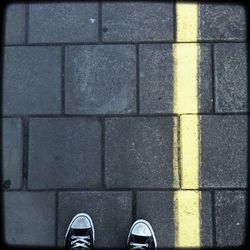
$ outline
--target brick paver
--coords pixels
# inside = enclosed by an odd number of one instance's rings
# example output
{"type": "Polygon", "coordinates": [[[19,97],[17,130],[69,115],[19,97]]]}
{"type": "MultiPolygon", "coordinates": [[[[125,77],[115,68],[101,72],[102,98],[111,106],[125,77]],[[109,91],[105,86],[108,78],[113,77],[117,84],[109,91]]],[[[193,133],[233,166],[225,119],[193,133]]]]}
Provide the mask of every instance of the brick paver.
{"type": "Polygon", "coordinates": [[[50,192],[25,192],[4,192],[4,215],[5,237],[6,242],[11,245],[22,246],[55,246],[55,197],[54,193],[50,192]]]}
{"type": "Polygon", "coordinates": [[[200,20],[201,18],[200,27],[200,40],[207,40],[224,41],[222,40],[228,41],[235,40],[239,41],[246,40],[246,10],[244,5],[233,3],[234,4],[222,3],[207,3],[201,3],[200,14],[200,20]]]}
{"type": "Polygon", "coordinates": [[[247,75],[247,49],[246,44],[242,43],[232,43],[228,44],[216,44],[215,47],[215,96],[216,112],[244,112],[248,111],[248,105],[247,88],[248,84],[247,75]]]}
{"type": "Polygon", "coordinates": [[[89,45],[87,46],[71,46],[66,48],[65,76],[66,106],[66,113],[77,114],[105,114],[134,113],[136,109],[136,65],[135,46],[131,45],[89,45]]]}
{"type": "Polygon", "coordinates": [[[172,153],[173,149],[172,132],[172,127],[173,125],[172,118],[157,118],[137,117],[135,118],[114,118],[106,119],[105,126],[105,179],[107,187],[112,188],[160,188],[173,187],[173,163],[172,153]]]}
{"type": "Polygon", "coordinates": [[[201,187],[218,188],[242,188],[247,187],[247,136],[248,116],[216,116],[202,116],[201,119],[201,171],[200,170],[201,178],[201,187]]]}
{"type": "MultiPolygon", "coordinates": [[[[181,173],[175,166],[181,160],[180,115],[173,113],[174,85],[174,49],[183,43],[176,43],[176,7],[174,2],[154,1],[87,1],[89,2],[12,3],[6,10],[3,54],[2,122],[4,211],[4,237],[7,243],[17,245],[62,246],[66,229],[71,219],[79,212],[89,213],[93,219],[96,231],[96,248],[124,248],[131,224],[136,219],[147,219],[153,226],[159,247],[173,247],[175,243],[174,195],[176,190],[182,190],[181,173]],[[172,158],[175,150],[178,158],[172,158]]],[[[244,243],[248,188],[247,181],[248,125],[247,56],[246,8],[239,4],[201,2],[199,17],[199,41],[198,96],[200,127],[200,178],[199,183],[201,195],[200,212],[200,239],[202,247],[238,246],[244,243]]]]}
{"type": "Polygon", "coordinates": [[[103,34],[103,41],[107,42],[110,41],[156,41],[173,41],[174,35],[173,5],[173,3],[161,2],[156,3],[146,2],[134,1],[136,2],[123,2],[119,3],[119,5],[115,2],[111,2],[103,3],[102,12],[103,34]]]}
{"type": "Polygon", "coordinates": [[[24,4],[11,4],[7,7],[5,15],[5,44],[23,44],[25,41],[25,13],[26,9],[24,4]]]}
{"type": "Polygon", "coordinates": [[[61,51],[60,47],[7,47],[4,49],[3,92],[3,113],[6,114],[56,114],[60,113],[61,109],[61,51]]]}
{"type": "Polygon", "coordinates": [[[226,247],[241,246],[245,242],[246,238],[246,234],[245,230],[247,221],[246,218],[247,211],[246,202],[246,191],[216,191],[215,199],[216,213],[216,223],[217,233],[216,237],[217,243],[219,247],[226,247]]]}
{"type": "Polygon", "coordinates": [[[29,151],[29,188],[33,189],[60,188],[86,188],[95,187],[97,188],[101,186],[101,127],[99,122],[94,119],[87,119],[77,118],[73,119],[57,118],[35,118],[30,120],[29,151]]]}
{"type": "Polygon", "coordinates": [[[21,188],[22,180],[22,171],[23,149],[23,137],[21,119],[17,118],[5,118],[1,120],[2,124],[2,140],[3,150],[2,154],[3,160],[3,184],[5,188],[10,189],[17,189],[21,188]]]}
{"type": "Polygon", "coordinates": [[[49,43],[72,42],[96,42],[98,39],[98,3],[95,2],[91,3],[51,3],[43,4],[39,3],[31,4],[29,8],[29,34],[28,41],[31,43],[49,43]]]}

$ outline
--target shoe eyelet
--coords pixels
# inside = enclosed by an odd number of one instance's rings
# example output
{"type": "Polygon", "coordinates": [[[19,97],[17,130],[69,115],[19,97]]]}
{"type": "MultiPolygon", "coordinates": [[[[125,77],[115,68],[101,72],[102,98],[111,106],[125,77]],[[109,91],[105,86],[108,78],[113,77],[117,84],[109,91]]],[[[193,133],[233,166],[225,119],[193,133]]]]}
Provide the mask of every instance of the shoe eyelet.
{"type": "Polygon", "coordinates": [[[90,245],[90,242],[88,242],[87,245],[90,245]]]}
{"type": "Polygon", "coordinates": [[[150,244],[146,243],[146,247],[150,246],[148,245],[150,244]]]}
{"type": "Polygon", "coordinates": [[[90,236],[88,236],[87,239],[90,239],[90,236]]]}
{"type": "Polygon", "coordinates": [[[130,242],[130,246],[133,246],[133,242],[130,242]]]}

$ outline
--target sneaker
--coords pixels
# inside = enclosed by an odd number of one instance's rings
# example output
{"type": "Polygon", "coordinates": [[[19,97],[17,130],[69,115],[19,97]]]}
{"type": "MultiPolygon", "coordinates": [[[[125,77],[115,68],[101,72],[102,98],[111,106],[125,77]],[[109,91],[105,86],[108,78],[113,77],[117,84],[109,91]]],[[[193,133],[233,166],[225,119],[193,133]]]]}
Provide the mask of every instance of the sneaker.
{"type": "Polygon", "coordinates": [[[72,250],[74,249],[78,250],[83,249],[89,249],[87,250],[93,249],[95,238],[95,233],[93,224],[92,220],[88,214],[83,213],[79,213],[72,219],[71,223],[70,223],[65,236],[65,247],[72,250]]]}
{"type": "Polygon", "coordinates": [[[147,220],[137,220],[132,226],[129,233],[127,243],[128,249],[139,249],[148,250],[148,249],[152,250],[156,249],[157,245],[155,236],[152,228],[149,222],[145,221],[147,220]]]}

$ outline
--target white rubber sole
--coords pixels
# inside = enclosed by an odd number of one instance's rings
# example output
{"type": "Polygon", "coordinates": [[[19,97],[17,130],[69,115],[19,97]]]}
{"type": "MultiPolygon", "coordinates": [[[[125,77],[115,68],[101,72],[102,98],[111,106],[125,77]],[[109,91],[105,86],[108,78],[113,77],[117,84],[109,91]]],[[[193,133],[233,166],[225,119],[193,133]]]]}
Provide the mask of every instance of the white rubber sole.
{"type": "Polygon", "coordinates": [[[127,245],[129,240],[129,235],[130,235],[134,227],[137,223],[141,222],[147,225],[149,228],[152,234],[153,240],[154,238],[155,246],[155,250],[157,247],[157,243],[154,232],[149,222],[143,219],[139,219],[137,220],[132,224],[127,240],[127,245]]]}
{"type": "Polygon", "coordinates": [[[74,216],[74,217],[71,221],[66,232],[65,237],[65,241],[64,246],[66,242],[66,237],[74,221],[79,217],[86,217],[90,222],[91,227],[93,231],[93,244],[95,240],[95,232],[93,222],[91,218],[88,214],[84,213],[78,213],[78,214],[74,216]]]}

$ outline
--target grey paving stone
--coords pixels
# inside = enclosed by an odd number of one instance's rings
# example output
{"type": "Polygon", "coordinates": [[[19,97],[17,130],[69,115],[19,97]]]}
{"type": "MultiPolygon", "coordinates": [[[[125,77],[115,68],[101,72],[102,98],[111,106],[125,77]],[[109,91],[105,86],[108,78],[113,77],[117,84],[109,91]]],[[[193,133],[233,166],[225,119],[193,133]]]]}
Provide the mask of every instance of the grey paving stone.
{"type": "Polygon", "coordinates": [[[3,90],[3,110],[4,114],[55,114],[60,112],[61,96],[60,98],[61,84],[61,57],[60,48],[54,47],[7,47],[4,51],[3,90]]]}
{"type": "Polygon", "coordinates": [[[87,188],[100,187],[101,183],[101,125],[94,119],[70,118],[35,118],[30,120],[29,153],[28,187],[32,189],[57,188],[87,188]]]}
{"type": "Polygon", "coordinates": [[[21,188],[22,180],[22,128],[21,119],[17,118],[5,118],[1,120],[2,124],[1,129],[2,127],[2,143],[3,149],[2,153],[3,173],[3,187],[7,189],[17,189],[21,188]]]}
{"type": "Polygon", "coordinates": [[[9,4],[6,9],[5,12],[5,36],[4,41],[5,39],[5,44],[23,44],[25,41],[25,11],[26,5],[24,4],[9,4]]]}
{"type": "Polygon", "coordinates": [[[71,192],[60,193],[59,196],[58,235],[58,246],[63,246],[64,236],[68,226],[73,217],[78,213],[86,213],[90,215],[93,221],[96,237],[95,248],[107,248],[118,249],[125,248],[128,234],[132,221],[132,196],[130,192],[110,192],[107,191],[103,192],[71,192]]]}
{"type": "Polygon", "coordinates": [[[213,109],[213,101],[214,103],[213,97],[212,76],[212,57],[211,46],[208,44],[200,44],[200,57],[199,68],[198,75],[199,73],[198,83],[199,111],[203,113],[212,113],[213,109]]]}
{"type": "Polygon", "coordinates": [[[223,3],[225,4],[217,3],[219,4],[213,3],[201,3],[200,12],[200,40],[228,40],[226,41],[233,40],[246,40],[246,11],[244,6],[240,4],[231,4],[223,3]]]}
{"type": "MultiPolygon", "coordinates": [[[[145,44],[140,46],[139,52],[140,56],[140,112],[144,114],[153,113],[173,113],[173,74],[172,45],[160,44],[145,44]]],[[[212,77],[211,46],[208,44],[202,44],[200,47],[200,57],[199,80],[199,108],[200,112],[211,112],[213,108],[212,77]]]]}
{"type": "Polygon", "coordinates": [[[200,214],[200,227],[201,233],[200,231],[201,237],[201,243],[202,247],[213,247],[213,234],[212,215],[212,203],[211,196],[210,192],[205,191],[201,191],[201,198],[200,209],[201,207],[200,214]]]}
{"type": "Polygon", "coordinates": [[[103,37],[103,41],[107,42],[114,41],[173,41],[174,36],[173,9],[173,3],[161,2],[148,2],[146,1],[142,2],[136,1],[134,2],[104,2],[102,9],[103,37]]]}
{"type": "Polygon", "coordinates": [[[168,44],[145,44],[139,46],[140,74],[140,113],[173,113],[173,74],[172,45],[168,44]]]}
{"type": "Polygon", "coordinates": [[[10,245],[21,246],[55,246],[55,197],[54,193],[50,192],[4,192],[4,226],[5,224],[4,234],[6,243],[10,245]]]}
{"type": "Polygon", "coordinates": [[[86,46],[70,46],[66,48],[66,77],[65,81],[66,101],[66,113],[83,114],[98,114],[131,113],[135,112],[136,108],[136,65],[135,46],[131,45],[90,45],[86,46]]]}
{"type": "Polygon", "coordinates": [[[216,210],[216,229],[217,235],[216,233],[217,246],[222,247],[237,247],[241,246],[245,243],[246,237],[246,206],[247,206],[246,201],[246,197],[247,193],[244,191],[216,191],[215,199],[216,203],[215,202],[216,210]]]}
{"type": "Polygon", "coordinates": [[[136,215],[137,219],[144,219],[148,221],[151,225],[154,231],[157,242],[158,248],[162,249],[167,247],[172,249],[175,245],[175,232],[174,209],[174,192],[168,191],[143,191],[141,192],[137,192],[137,196],[136,215]]]}
{"type": "Polygon", "coordinates": [[[248,120],[247,116],[217,116],[201,116],[201,120],[200,124],[201,128],[201,170],[200,174],[201,182],[201,187],[220,188],[242,188],[247,186],[247,157],[248,153],[247,146],[247,138],[248,120]]]}
{"type": "Polygon", "coordinates": [[[239,43],[235,44],[229,43],[231,44],[216,44],[215,47],[215,96],[216,112],[248,112],[248,93],[247,88],[248,84],[247,75],[247,49],[246,44],[239,43]]]}
{"type": "Polygon", "coordinates": [[[105,124],[105,174],[107,187],[112,188],[160,188],[173,187],[173,183],[172,156],[173,152],[172,127],[173,123],[172,118],[168,117],[132,117],[128,118],[114,118],[106,119],[105,124]]]}
{"type": "Polygon", "coordinates": [[[29,19],[29,36],[28,41],[32,43],[56,43],[79,42],[96,42],[98,39],[98,2],[85,2],[83,3],[36,3],[30,4],[29,19]]]}

